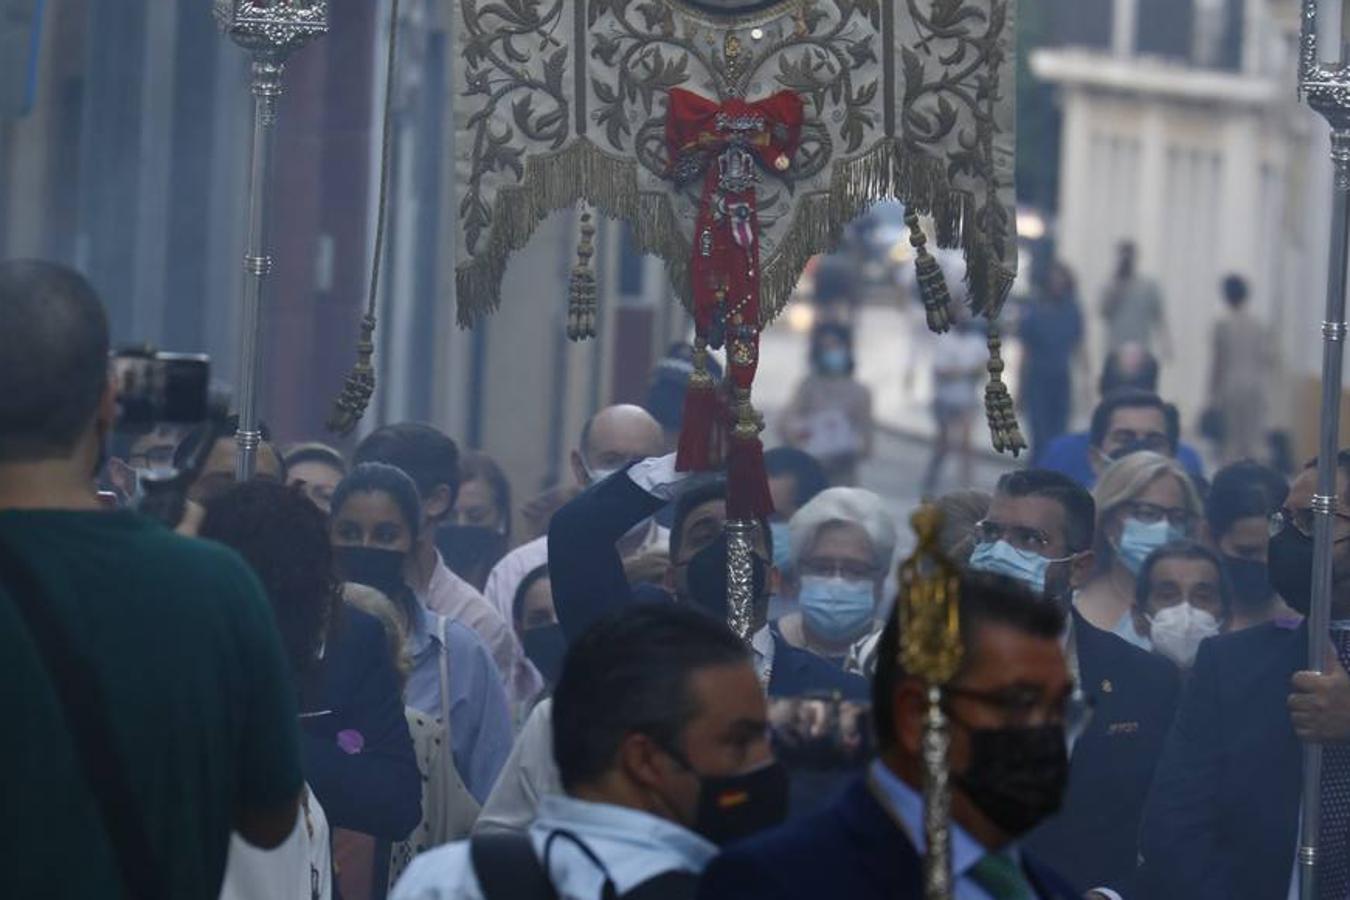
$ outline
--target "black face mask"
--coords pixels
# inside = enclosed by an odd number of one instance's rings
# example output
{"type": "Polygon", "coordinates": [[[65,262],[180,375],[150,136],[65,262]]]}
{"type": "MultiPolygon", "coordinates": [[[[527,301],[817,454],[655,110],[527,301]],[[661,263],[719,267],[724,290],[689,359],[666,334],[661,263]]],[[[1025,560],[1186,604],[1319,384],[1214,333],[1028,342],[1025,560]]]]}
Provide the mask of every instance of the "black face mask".
{"type": "Polygon", "coordinates": [[[345,580],[369,586],[380,591],[392,600],[398,601],[407,589],[403,576],[405,553],[393,550],[355,546],[336,546],[333,551],[338,574],[345,580]]]}
{"type": "MultiPolygon", "coordinates": [[[[728,544],[726,535],[722,534],[717,540],[694,555],[686,565],[686,589],[689,597],[698,608],[723,621],[728,618],[727,585],[727,566],[728,544]]],[[[765,600],[767,584],[767,565],[757,554],[751,553],[755,600],[765,600]]]]}
{"type": "Polygon", "coordinates": [[[556,685],[567,649],[567,640],[559,624],[555,623],[528,629],[521,634],[521,641],[527,658],[535,665],[550,687],[556,685]]]}
{"type": "Polygon", "coordinates": [[[1065,729],[1058,724],[1023,728],[970,729],[971,759],[968,772],[952,775],[953,781],[994,824],[1013,837],[1024,835],[1060,809],[1068,780],[1069,766],[1065,729]]]}
{"type": "Polygon", "coordinates": [[[1258,560],[1223,555],[1222,562],[1233,588],[1235,605],[1246,610],[1259,610],[1268,604],[1274,592],[1271,586],[1269,571],[1267,565],[1258,560]]]}
{"type": "Polygon", "coordinates": [[[467,578],[465,573],[480,568],[489,571],[505,554],[508,549],[508,537],[496,530],[479,526],[448,524],[438,527],[436,534],[436,545],[448,567],[457,574],[467,578]]]}
{"type": "Polygon", "coordinates": [[[670,753],[680,766],[700,779],[699,804],[692,830],[719,846],[725,846],[781,824],[787,817],[789,802],[789,780],[787,771],[780,762],[774,760],[749,771],[727,776],[708,776],[697,773],[679,753],[670,753]]]}
{"type": "Polygon", "coordinates": [[[1269,539],[1269,580],[1272,587],[1292,608],[1302,615],[1307,616],[1311,607],[1314,542],[1291,527],[1287,527],[1269,539]]]}

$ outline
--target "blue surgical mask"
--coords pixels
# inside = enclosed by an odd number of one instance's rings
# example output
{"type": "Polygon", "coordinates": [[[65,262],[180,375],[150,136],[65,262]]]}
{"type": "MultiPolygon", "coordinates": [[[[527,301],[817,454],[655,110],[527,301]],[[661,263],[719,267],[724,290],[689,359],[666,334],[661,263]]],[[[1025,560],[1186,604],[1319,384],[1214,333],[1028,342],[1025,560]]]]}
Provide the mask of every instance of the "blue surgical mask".
{"type": "Polygon", "coordinates": [[[781,572],[787,570],[790,561],[791,551],[789,532],[789,523],[782,521],[775,521],[770,523],[770,529],[773,545],[773,564],[781,572]]]}
{"type": "Polygon", "coordinates": [[[1023,583],[1039,596],[1045,594],[1046,574],[1050,564],[1054,561],[1035,553],[1015,548],[1007,542],[1001,540],[996,542],[982,542],[976,545],[968,565],[970,570],[1009,577],[1023,583]]]}
{"type": "Polygon", "coordinates": [[[1127,517],[1117,551],[1122,563],[1132,574],[1138,575],[1147,559],[1153,552],[1167,544],[1185,538],[1185,533],[1164,519],[1154,523],[1146,523],[1134,518],[1127,517]]]}
{"type": "Polygon", "coordinates": [[[845,643],[861,638],[872,629],[876,604],[875,583],[870,580],[848,580],[837,577],[803,576],[800,585],[799,602],[805,622],[812,633],[831,643],[845,643]]]}
{"type": "Polygon", "coordinates": [[[820,364],[823,371],[829,374],[838,375],[846,374],[849,368],[850,358],[849,353],[845,350],[836,348],[824,351],[820,356],[820,364]]]}

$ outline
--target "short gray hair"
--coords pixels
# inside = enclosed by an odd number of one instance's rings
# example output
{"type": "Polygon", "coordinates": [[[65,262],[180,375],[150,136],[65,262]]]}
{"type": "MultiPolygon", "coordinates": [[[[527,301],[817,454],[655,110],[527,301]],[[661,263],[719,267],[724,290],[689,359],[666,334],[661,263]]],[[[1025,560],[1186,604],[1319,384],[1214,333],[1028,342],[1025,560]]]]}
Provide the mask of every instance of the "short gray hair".
{"type": "Polygon", "coordinates": [[[790,559],[793,570],[814,545],[821,530],[829,525],[850,524],[858,526],[867,534],[873,553],[876,566],[884,575],[890,568],[898,539],[897,528],[880,497],[872,492],[859,488],[837,487],[823,491],[799,510],[789,522],[790,559]]]}

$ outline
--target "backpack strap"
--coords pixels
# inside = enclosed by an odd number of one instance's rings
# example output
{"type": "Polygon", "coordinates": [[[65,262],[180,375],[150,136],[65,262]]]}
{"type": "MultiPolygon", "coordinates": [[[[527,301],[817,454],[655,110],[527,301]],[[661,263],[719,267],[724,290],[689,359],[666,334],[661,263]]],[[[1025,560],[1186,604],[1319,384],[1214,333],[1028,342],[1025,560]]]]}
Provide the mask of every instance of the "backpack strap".
{"type": "Polygon", "coordinates": [[[65,626],[53,612],[46,593],[25,560],[0,541],[0,593],[8,595],[21,616],[43,662],[60,706],[87,789],[91,794],[118,864],[126,897],[150,900],[166,898],[138,798],[134,792],[116,743],[103,696],[102,684],[89,660],[76,648],[65,626]]]}
{"type": "Polygon", "coordinates": [[[485,900],[558,900],[558,895],[534,850],[528,833],[500,831],[474,834],[470,840],[470,855],[473,868],[485,900]]]}
{"type": "Polygon", "coordinates": [[[697,875],[686,871],[672,870],[645,881],[621,896],[621,900],[694,900],[699,879],[697,875]]]}

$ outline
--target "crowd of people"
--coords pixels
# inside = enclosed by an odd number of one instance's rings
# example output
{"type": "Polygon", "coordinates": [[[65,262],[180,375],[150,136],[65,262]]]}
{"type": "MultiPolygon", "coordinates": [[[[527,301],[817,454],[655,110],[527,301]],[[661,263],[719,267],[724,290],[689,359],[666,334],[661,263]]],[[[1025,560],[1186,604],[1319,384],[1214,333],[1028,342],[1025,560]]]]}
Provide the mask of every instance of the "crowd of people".
{"type": "MultiPolygon", "coordinates": [[[[745,642],[728,630],[727,484],[721,477],[678,472],[672,452],[687,361],[676,351],[654,371],[646,404],[601,408],[574,437],[570,483],[523,501],[497,462],[428,424],[378,426],[347,452],[314,441],[281,447],[265,431],[251,479],[239,482],[232,421],[118,436],[105,313],[91,286],[70,269],[39,262],[0,263],[0,653],[9,733],[0,819],[0,896],[11,897],[681,900],[922,897],[926,685],[902,665],[894,583],[900,527],[884,499],[856,483],[874,439],[870,395],[855,380],[848,327],[827,323],[812,341],[813,370],[780,422],[784,444],[765,453],[775,510],[752,533],[752,628],[745,642]],[[184,476],[182,513],[167,525],[138,513],[152,471],[184,476]]],[[[1320,675],[1306,671],[1315,476],[1236,459],[1207,478],[1172,406],[1157,394],[1160,362],[1142,345],[1164,333],[1156,299],[1125,258],[1107,313],[1118,336],[1087,433],[1065,433],[1068,351],[1044,364],[1034,464],[939,497],[942,551],[960,568],[961,667],[941,700],[950,726],[951,853],[958,900],[1284,900],[1294,890],[1301,744],[1325,744],[1320,898],[1350,897],[1350,517],[1336,516],[1331,643],[1339,660],[1320,675]]],[[[1075,309],[1052,305],[1024,323],[1067,351],[1083,330],[1075,309]]],[[[1050,304],[1073,304],[1068,270],[1056,270],[1050,304]]],[[[1339,456],[1340,497],[1350,496],[1350,451],[1339,456]]]]}

